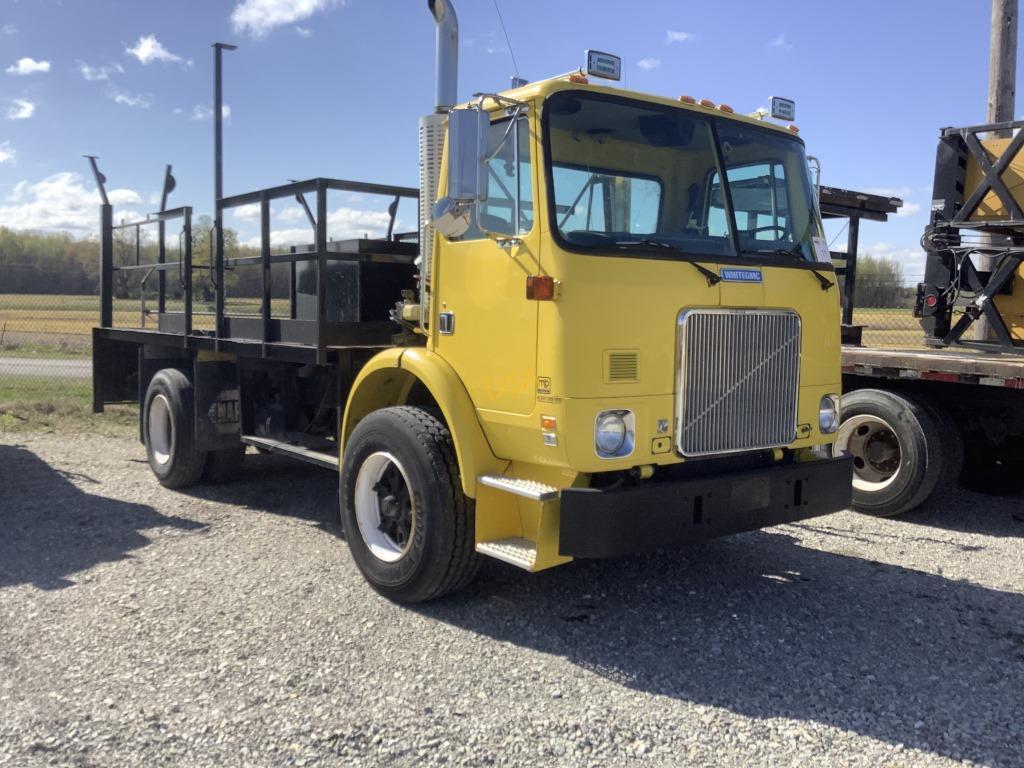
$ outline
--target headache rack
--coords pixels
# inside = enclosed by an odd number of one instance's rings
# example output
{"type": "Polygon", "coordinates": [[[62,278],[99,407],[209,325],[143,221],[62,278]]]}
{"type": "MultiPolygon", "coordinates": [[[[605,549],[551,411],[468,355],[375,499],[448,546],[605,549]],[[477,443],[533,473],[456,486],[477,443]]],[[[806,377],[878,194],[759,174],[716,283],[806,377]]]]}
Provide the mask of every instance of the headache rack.
{"type": "Polygon", "coordinates": [[[102,176],[98,176],[102,198],[101,213],[100,326],[93,332],[101,346],[104,339],[149,343],[324,365],[337,350],[393,346],[403,327],[391,320],[389,311],[402,297],[402,291],[416,289],[418,232],[393,233],[397,206],[402,198],[418,199],[418,189],[335,179],[317,178],[217,199],[217,221],[224,210],[255,204],[259,206],[259,256],[224,257],[223,237],[210,236],[211,258],[199,265],[193,255],[193,207],[185,206],[151,214],[144,220],[114,225],[112,207],[103,191],[102,176]],[[384,238],[328,240],[327,227],[329,190],[390,197],[388,231],[384,238]],[[270,202],[295,198],[307,215],[312,243],[275,249],[271,245],[270,202]],[[255,312],[233,314],[227,310],[225,273],[242,266],[260,266],[261,296],[254,302],[255,312]],[[143,272],[139,327],[114,324],[114,280],[118,272],[143,272]],[[273,310],[271,267],[276,264],[288,264],[287,313],[273,310]],[[114,264],[114,233],[126,230],[135,234],[134,263],[114,264]],[[140,232],[151,225],[159,228],[155,263],[141,259],[140,232]],[[196,275],[201,274],[213,296],[212,311],[195,311],[196,275]],[[180,222],[177,257],[170,261],[164,232],[169,224],[180,222]],[[156,272],[156,312],[146,309],[146,282],[156,272]],[[170,309],[169,290],[176,280],[181,289],[180,309],[170,309]],[[155,316],[155,329],[146,328],[147,319],[155,316]]]}

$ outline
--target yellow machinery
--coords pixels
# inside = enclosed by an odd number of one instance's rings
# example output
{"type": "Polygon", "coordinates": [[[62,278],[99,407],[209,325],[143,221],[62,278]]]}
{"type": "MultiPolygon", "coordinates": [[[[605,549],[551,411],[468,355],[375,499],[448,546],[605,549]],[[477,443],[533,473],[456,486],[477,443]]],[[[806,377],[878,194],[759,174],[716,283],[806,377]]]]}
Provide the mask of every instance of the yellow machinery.
{"type": "MultiPolygon", "coordinates": [[[[323,319],[331,283],[315,280],[321,314],[311,326],[298,315],[276,321],[265,302],[258,351],[237,337],[250,325],[228,316],[214,341],[185,329],[186,347],[217,349],[193,360],[197,438],[187,446],[208,456],[201,461],[178,444],[190,435],[178,380],[152,362],[140,372],[143,430],[154,471],[168,486],[195,482],[209,466],[224,467],[238,442],[339,468],[342,524],[355,561],[374,588],[399,601],[420,601],[453,591],[470,581],[482,554],[534,572],[582,557],[605,557],[658,549],[837,511],[850,503],[851,461],[832,455],[840,388],[839,300],[803,147],[795,130],[709,102],[651,96],[597,84],[618,71],[616,58],[591,51],[584,70],[455,105],[457,23],[448,0],[429,3],[438,25],[438,111],[421,120],[420,228],[417,273],[410,286],[399,262],[392,280],[390,342],[370,336],[372,315],[323,319]],[[311,358],[300,368],[296,340],[308,331],[311,358]],[[217,414],[217,435],[211,439],[206,414],[217,414]],[[201,385],[221,365],[219,385],[201,385]],[[322,413],[338,414],[334,434],[322,413]]],[[[317,180],[218,200],[221,208],[317,191],[316,244],[304,257],[325,274],[335,259],[358,261],[366,271],[406,257],[407,245],[398,239],[326,243],[321,193],[353,183],[317,180]]],[[[102,328],[96,345],[107,359],[127,341],[158,347],[155,336],[127,336],[102,328]]],[[[360,289],[360,313],[371,312],[377,295],[360,289]]],[[[265,264],[275,258],[264,236],[265,264]]]]}

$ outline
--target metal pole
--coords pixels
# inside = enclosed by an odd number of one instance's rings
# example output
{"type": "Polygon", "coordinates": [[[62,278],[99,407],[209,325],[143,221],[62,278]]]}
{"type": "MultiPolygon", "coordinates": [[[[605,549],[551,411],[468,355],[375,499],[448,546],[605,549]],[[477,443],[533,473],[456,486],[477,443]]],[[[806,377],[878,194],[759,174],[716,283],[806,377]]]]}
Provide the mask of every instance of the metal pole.
{"type": "Polygon", "coordinates": [[[108,203],[103,203],[101,207],[101,244],[100,277],[101,311],[100,326],[106,328],[112,328],[113,259],[112,206],[108,203]]]}
{"type": "Polygon", "coordinates": [[[846,270],[844,284],[845,304],[842,310],[842,323],[846,325],[852,325],[855,296],[857,257],[857,252],[859,245],[859,230],[860,216],[853,216],[849,218],[848,231],[846,270]]]}
{"type": "Polygon", "coordinates": [[[223,176],[223,147],[222,134],[223,112],[222,85],[222,52],[235,50],[237,46],[217,42],[213,46],[215,54],[213,122],[214,126],[214,174],[215,216],[214,220],[215,234],[214,270],[216,287],[215,302],[215,326],[216,346],[219,351],[219,341],[223,331],[225,289],[224,280],[224,242],[222,220],[223,176]]]}
{"type": "MultiPolygon", "coordinates": [[[[989,73],[987,109],[987,123],[994,123],[1014,120],[1018,0],[992,0],[991,13],[989,73]]],[[[989,340],[995,337],[984,315],[975,322],[975,338],[979,340],[989,340]]],[[[982,271],[991,272],[993,267],[993,257],[981,254],[978,265],[982,271]]],[[[985,236],[982,241],[993,245],[994,239],[990,236],[985,236]]],[[[1000,133],[1002,137],[1009,133],[1000,133]]]]}

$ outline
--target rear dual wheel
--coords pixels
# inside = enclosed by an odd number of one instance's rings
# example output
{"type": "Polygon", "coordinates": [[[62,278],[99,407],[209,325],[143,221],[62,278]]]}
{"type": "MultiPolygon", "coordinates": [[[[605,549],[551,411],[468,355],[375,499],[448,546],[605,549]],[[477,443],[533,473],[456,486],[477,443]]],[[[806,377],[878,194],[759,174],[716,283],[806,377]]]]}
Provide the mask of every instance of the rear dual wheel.
{"type": "Polygon", "coordinates": [[[169,488],[184,488],[202,481],[214,483],[229,480],[237,474],[244,458],[245,446],[240,444],[227,449],[212,451],[203,451],[196,448],[194,429],[194,393],[192,382],[181,370],[168,368],[158,371],[151,380],[143,405],[142,424],[149,465],[161,484],[169,488]]]}

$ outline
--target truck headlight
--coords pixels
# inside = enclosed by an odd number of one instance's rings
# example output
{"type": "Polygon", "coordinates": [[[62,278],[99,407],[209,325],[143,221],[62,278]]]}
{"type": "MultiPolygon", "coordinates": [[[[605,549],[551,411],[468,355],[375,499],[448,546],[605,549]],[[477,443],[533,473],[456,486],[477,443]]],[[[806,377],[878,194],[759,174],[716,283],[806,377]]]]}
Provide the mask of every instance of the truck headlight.
{"type": "Polygon", "coordinates": [[[830,434],[836,431],[839,425],[839,396],[835,394],[828,394],[821,397],[819,408],[819,427],[822,434],[830,434]]]}
{"type": "Polygon", "coordinates": [[[620,458],[630,455],[633,451],[635,439],[635,417],[632,411],[623,409],[601,411],[598,415],[595,422],[595,449],[598,456],[602,458],[620,458]]]}

